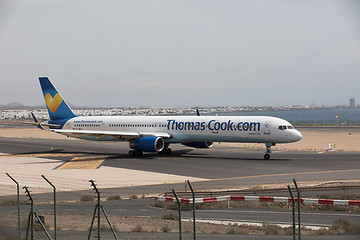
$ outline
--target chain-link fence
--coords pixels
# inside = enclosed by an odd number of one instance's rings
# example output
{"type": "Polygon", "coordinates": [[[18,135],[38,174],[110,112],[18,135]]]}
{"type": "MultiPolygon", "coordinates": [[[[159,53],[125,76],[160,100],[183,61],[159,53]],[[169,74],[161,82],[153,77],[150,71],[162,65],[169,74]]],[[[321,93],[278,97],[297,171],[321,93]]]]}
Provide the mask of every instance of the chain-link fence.
{"type": "Polygon", "coordinates": [[[38,195],[31,195],[31,186],[27,195],[21,187],[18,201],[16,196],[3,198],[0,203],[0,239],[116,239],[301,239],[347,239],[360,239],[360,194],[355,191],[345,193],[341,190],[324,191],[328,195],[318,192],[301,193],[306,197],[300,199],[300,219],[299,217],[296,188],[292,188],[294,199],[294,206],[289,192],[281,191],[271,193],[259,191],[254,194],[241,195],[237,194],[213,196],[197,193],[174,191],[155,198],[140,194],[124,197],[119,195],[101,196],[101,189],[97,189],[95,183],[87,183],[92,185],[95,189],[92,194],[80,195],[72,200],[65,200],[61,198],[61,193],[38,195]],[[301,228],[299,237],[299,219],[301,228]],[[351,199],[341,201],[335,199],[351,199]],[[195,205],[192,204],[195,196],[195,205]],[[33,200],[33,209],[30,205],[33,200]]]}

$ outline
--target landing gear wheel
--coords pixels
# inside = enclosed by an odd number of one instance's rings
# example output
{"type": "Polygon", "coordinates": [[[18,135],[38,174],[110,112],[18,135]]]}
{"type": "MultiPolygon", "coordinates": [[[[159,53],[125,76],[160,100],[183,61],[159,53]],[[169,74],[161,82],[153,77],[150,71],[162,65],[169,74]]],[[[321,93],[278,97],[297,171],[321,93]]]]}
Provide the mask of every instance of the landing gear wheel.
{"type": "Polygon", "coordinates": [[[142,157],[143,156],[143,152],[138,150],[130,150],[129,152],[129,156],[132,157],[142,157]]]}
{"type": "Polygon", "coordinates": [[[132,150],[131,149],[128,153],[130,157],[134,157],[134,151],[132,150]]]}
{"type": "Polygon", "coordinates": [[[271,147],[271,146],[275,146],[275,143],[265,143],[266,147],[266,151],[264,157],[265,160],[270,159],[271,147]]]}
{"type": "Polygon", "coordinates": [[[172,151],[171,148],[166,148],[161,151],[157,153],[160,155],[171,155],[172,151]]]}

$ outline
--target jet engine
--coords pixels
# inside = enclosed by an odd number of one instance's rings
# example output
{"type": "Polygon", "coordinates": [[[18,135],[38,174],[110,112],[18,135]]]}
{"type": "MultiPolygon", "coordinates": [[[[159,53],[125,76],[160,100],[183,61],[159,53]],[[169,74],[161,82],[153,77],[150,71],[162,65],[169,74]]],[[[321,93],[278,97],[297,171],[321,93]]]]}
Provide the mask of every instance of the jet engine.
{"type": "Polygon", "coordinates": [[[165,145],[164,142],[163,138],[154,136],[146,136],[148,137],[144,137],[138,138],[133,141],[129,142],[130,148],[140,151],[147,152],[158,152],[162,151],[165,145]]]}

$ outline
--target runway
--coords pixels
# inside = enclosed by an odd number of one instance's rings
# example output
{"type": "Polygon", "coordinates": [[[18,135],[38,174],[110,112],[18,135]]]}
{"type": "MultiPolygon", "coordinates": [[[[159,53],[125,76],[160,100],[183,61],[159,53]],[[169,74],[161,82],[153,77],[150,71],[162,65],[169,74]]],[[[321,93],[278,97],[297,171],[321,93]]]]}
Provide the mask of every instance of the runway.
{"type": "MultiPolygon", "coordinates": [[[[131,158],[127,155],[128,143],[105,143],[71,140],[60,140],[0,138],[0,152],[4,154],[0,157],[1,165],[0,188],[4,193],[13,183],[5,176],[5,172],[9,172],[23,184],[32,186],[34,191],[39,193],[50,192],[51,188],[39,176],[43,174],[62,186],[59,190],[74,191],[87,191],[91,189],[88,180],[95,179],[101,188],[107,189],[102,192],[109,195],[116,192],[122,195],[143,194],[156,194],[167,191],[173,188],[184,191],[184,181],[189,179],[197,190],[214,189],[226,189],[239,188],[243,186],[260,186],[270,184],[288,184],[295,178],[300,182],[358,180],[360,175],[360,152],[328,152],[322,153],[293,151],[273,152],[270,160],[264,160],[262,151],[228,147],[216,144],[212,149],[192,149],[179,145],[172,145],[173,152],[172,156],[162,156],[155,153],[145,154],[143,158],[131,158]],[[19,174],[24,170],[25,174],[19,174]]],[[[79,196],[72,192],[75,197],[79,196]]]]}

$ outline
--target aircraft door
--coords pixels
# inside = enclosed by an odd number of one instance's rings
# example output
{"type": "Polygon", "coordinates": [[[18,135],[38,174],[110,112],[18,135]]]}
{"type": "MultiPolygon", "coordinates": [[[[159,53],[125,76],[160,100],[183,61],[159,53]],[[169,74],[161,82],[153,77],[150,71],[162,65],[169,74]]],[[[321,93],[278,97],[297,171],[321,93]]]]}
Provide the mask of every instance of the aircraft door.
{"type": "Polygon", "coordinates": [[[265,123],[264,128],[264,134],[270,134],[270,124],[269,123],[265,123]]]}

